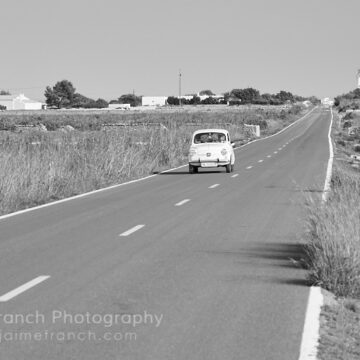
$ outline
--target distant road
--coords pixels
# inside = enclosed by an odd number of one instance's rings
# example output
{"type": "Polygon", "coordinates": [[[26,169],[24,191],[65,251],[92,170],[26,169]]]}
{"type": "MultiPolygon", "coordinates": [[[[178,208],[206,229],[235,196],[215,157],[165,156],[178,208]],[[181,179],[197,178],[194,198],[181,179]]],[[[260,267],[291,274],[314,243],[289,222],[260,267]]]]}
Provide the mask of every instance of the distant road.
{"type": "Polygon", "coordinates": [[[236,172],[200,170],[199,174],[189,175],[186,167],[141,181],[66,202],[0,220],[0,358],[33,360],[78,359],[91,360],[122,359],[231,360],[298,359],[309,287],[305,285],[305,271],[293,266],[290,260],[300,257],[303,210],[302,205],[304,196],[320,194],[324,183],[329,152],[327,135],[330,122],[330,111],[319,108],[280,134],[248,145],[236,151],[236,172]],[[13,334],[13,338],[21,333],[38,334],[38,338],[31,341],[4,341],[5,332],[13,334]],[[79,338],[64,341],[70,332],[79,338]],[[142,322],[135,326],[125,323],[130,321],[142,322]],[[9,317],[19,313],[17,320],[9,317]]]}

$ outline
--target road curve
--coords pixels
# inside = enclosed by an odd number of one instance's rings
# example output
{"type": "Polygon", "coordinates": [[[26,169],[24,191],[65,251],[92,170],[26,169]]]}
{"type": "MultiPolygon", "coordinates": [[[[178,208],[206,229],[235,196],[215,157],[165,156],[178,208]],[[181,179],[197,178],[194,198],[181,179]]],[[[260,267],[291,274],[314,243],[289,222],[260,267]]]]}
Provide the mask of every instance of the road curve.
{"type": "Polygon", "coordinates": [[[236,171],[227,175],[223,169],[218,171],[200,170],[199,174],[191,175],[183,168],[138,182],[0,220],[0,359],[103,359],[199,359],[213,360],[298,359],[308,293],[304,271],[293,266],[292,260],[301,257],[303,201],[308,194],[321,196],[329,154],[327,137],[330,120],[330,111],[319,108],[278,135],[251,144],[236,150],[236,171]],[[15,338],[25,333],[28,337],[21,341],[15,338]]]}

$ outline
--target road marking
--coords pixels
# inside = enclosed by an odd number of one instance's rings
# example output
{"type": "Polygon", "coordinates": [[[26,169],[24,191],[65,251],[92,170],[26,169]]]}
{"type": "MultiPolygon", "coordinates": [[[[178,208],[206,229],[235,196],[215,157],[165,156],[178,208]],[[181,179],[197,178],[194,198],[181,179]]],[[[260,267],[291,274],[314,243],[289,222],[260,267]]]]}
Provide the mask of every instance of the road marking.
{"type": "Polygon", "coordinates": [[[181,206],[186,203],[190,201],[190,199],[185,199],[181,201],[174,205],[177,206],[181,206]]]}
{"type": "Polygon", "coordinates": [[[258,163],[262,163],[264,161],[262,159],[258,161],[258,163]]]}
{"type": "Polygon", "coordinates": [[[212,185],[208,188],[211,189],[218,187],[220,184],[213,184],[215,185],[212,185]]]}
{"type": "Polygon", "coordinates": [[[278,148],[279,151],[283,149],[282,148],[278,148]]]}
{"type": "Polygon", "coordinates": [[[275,151],[274,150],[274,154],[277,154],[279,152],[275,151]]]}
{"type": "Polygon", "coordinates": [[[267,155],[268,158],[271,158],[271,155],[267,155]]]}
{"type": "Polygon", "coordinates": [[[145,226],[146,225],[138,225],[120,234],[119,236],[127,236],[139,230],[145,226]]]}
{"type": "MultiPolygon", "coordinates": [[[[320,335],[320,320],[321,308],[324,302],[321,288],[312,286],[309,294],[304,325],[301,343],[299,360],[306,360],[317,359],[318,348],[320,335]]],[[[332,174],[333,156],[334,158],[333,147],[331,137],[331,132],[333,120],[333,115],[332,108],[330,108],[331,114],[331,120],[328,133],[329,149],[329,157],[324,188],[322,196],[322,201],[324,204],[327,200],[327,197],[330,190],[330,185],[332,174]]]]}
{"type": "Polygon", "coordinates": [[[28,282],[9,292],[5,294],[0,297],[0,302],[6,302],[35,286],[51,277],[47,275],[46,276],[44,275],[45,276],[40,276],[28,282]]]}
{"type": "Polygon", "coordinates": [[[303,331],[300,352],[299,360],[304,360],[317,359],[317,349],[319,342],[320,316],[321,308],[323,304],[323,298],[320,287],[315,287],[311,286],[307,306],[303,331]]]}
{"type": "Polygon", "coordinates": [[[230,177],[234,178],[237,177],[239,174],[235,174],[230,177]]]}
{"type": "Polygon", "coordinates": [[[245,169],[250,169],[254,166],[249,166],[245,169]]]}
{"type": "Polygon", "coordinates": [[[331,137],[331,132],[333,120],[333,115],[332,108],[330,108],[331,110],[331,120],[328,133],[329,151],[329,158],[327,168],[326,176],[323,193],[322,196],[322,201],[326,203],[327,199],[331,186],[332,170],[334,153],[333,148],[331,137]]]}

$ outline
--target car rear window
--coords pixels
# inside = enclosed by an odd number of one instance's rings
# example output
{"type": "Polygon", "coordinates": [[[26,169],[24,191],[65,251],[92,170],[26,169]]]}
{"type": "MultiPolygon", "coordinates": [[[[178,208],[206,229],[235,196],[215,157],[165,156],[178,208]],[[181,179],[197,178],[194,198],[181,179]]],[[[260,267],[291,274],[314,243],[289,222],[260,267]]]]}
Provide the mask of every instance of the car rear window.
{"type": "Polygon", "coordinates": [[[194,142],[195,144],[202,143],[221,142],[225,142],[226,140],[226,136],[224,133],[216,132],[203,132],[205,133],[200,133],[196,134],[194,138],[194,142]]]}

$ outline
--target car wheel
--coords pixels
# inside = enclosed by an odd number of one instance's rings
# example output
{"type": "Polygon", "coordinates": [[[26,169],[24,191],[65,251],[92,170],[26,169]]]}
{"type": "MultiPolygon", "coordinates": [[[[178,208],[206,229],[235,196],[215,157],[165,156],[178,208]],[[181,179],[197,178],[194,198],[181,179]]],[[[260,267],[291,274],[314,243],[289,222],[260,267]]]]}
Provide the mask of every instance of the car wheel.
{"type": "Polygon", "coordinates": [[[226,165],[226,173],[230,173],[231,171],[231,164],[230,163],[226,165]]]}
{"type": "Polygon", "coordinates": [[[199,168],[197,166],[193,166],[194,172],[194,173],[198,173],[199,168]]]}
{"type": "Polygon", "coordinates": [[[189,172],[190,174],[194,174],[195,170],[195,167],[189,164],[189,172]]]}
{"type": "Polygon", "coordinates": [[[234,170],[234,165],[231,165],[231,172],[235,171],[234,170]]]}

